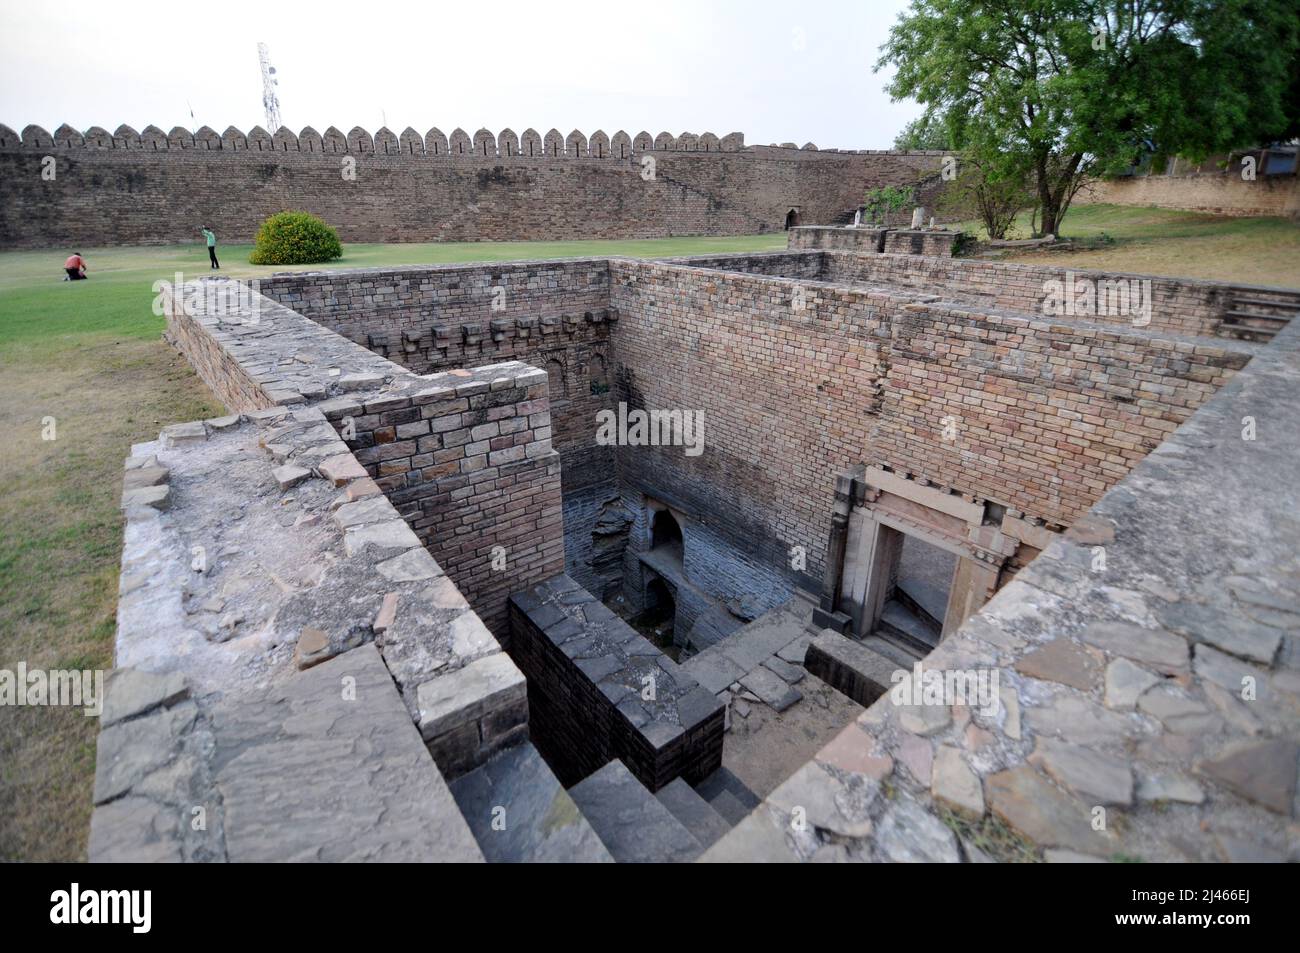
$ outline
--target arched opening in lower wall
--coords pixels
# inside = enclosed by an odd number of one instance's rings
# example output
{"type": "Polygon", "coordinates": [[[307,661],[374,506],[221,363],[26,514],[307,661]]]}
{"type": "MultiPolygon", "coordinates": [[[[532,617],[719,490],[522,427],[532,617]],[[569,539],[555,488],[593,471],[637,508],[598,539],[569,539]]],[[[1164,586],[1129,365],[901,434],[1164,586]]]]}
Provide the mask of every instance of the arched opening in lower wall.
{"type": "Polygon", "coordinates": [[[644,609],[628,622],[656,646],[675,660],[679,657],[680,647],[675,644],[674,637],[677,608],[673,587],[657,574],[647,569],[645,586],[644,609]]]}
{"type": "Polygon", "coordinates": [[[791,208],[786,215],[784,228],[787,230],[800,225],[800,214],[797,209],[791,208]]]}
{"type": "Polygon", "coordinates": [[[658,549],[663,547],[674,551],[679,558],[683,555],[684,542],[681,528],[673,514],[666,509],[661,509],[654,512],[651,530],[651,549],[658,549]]]}

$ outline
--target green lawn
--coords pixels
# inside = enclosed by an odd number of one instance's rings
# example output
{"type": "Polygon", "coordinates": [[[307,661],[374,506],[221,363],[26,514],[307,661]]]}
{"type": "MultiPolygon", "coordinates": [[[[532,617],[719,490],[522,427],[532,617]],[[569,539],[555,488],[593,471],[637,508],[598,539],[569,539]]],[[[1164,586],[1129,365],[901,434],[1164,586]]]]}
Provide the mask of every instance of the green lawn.
{"type": "MultiPolygon", "coordinates": [[[[132,443],[152,439],[165,424],[216,415],[223,411],[185,362],[160,341],[164,320],[151,312],[152,283],[182,270],[187,276],[208,273],[206,249],[197,245],[80,250],[87,259],[91,281],[61,282],[65,250],[0,252],[0,508],[0,669],[13,669],[20,659],[31,668],[111,668],[121,531],[118,509],[122,462],[132,443]],[[54,417],[56,440],[42,440],[43,421],[54,417]]],[[[0,860],[76,860],[84,857],[95,756],[96,723],[77,710],[0,707],[0,860]]],[[[344,257],[328,268],[606,255],[653,257],[780,249],[786,245],[784,235],[599,242],[347,245],[344,257]]],[[[223,246],[218,250],[227,274],[243,277],[291,269],[249,266],[249,246],[223,246]]]]}
{"type": "MultiPolygon", "coordinates": [[[[1061,230],[1063,236],[1076,241],[1074,250],[1015,250],[1004,253],[1002,260],[1165,275],[1289,287],[1300,285],[1300,222],[1274,217],[1232,218],[1175,210],[1106,205],[1077,205],[1067,211],[1061,230]]],[[[1007,238],[1030,238],[1028,213],[1021,215],[1007,238]]],[[[964,222],[960,227],[981,238],[985,237],[978,222],[964,222]]]]}

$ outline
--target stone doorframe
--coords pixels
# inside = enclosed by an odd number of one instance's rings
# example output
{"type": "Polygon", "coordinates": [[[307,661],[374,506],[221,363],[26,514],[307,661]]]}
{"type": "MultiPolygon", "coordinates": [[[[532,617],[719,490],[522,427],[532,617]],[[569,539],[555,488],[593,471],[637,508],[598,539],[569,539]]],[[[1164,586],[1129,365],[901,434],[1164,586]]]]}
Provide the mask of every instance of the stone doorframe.
{"type": "Polygon", "coordinates": [[[816,625],[862,638],[874,629],[892,584],[904,536],[913,536],[958,556],[942,628],[945,637],[996,593],[1006,561],[1024,545],[1041,550],[1050,540],[1050,531],[1007,514],[1002,506],[928,485],[881,466],[859,467],[837,478],[825,573],[819,607],[813,612],[816,625]]]}

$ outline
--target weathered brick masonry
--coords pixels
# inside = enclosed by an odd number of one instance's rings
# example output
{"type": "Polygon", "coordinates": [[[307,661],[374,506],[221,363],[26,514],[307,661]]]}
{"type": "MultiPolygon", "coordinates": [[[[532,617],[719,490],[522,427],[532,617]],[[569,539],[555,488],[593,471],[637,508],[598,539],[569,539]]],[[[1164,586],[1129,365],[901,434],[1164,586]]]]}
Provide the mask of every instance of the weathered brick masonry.
{"type": "MultiPolygon", "coordinates": [[[[861,463],[885,465],[969,497],[991,500],[1042,522],[1068,525],[1253,354],[1250,344],[1181,338],[1140,328],[955,304],[877,280],[878,289],[740,273],[764,267],[743,256],[724,273],[708,268],[616,260],[611,263],[611,303],[621,315],[614,341],[621,398],[634,407],[695,409],[704,413],[707,450],[690,458],[678,447],[619,448],[620,478],[654,496],[668,499],[768,566],[788,567],[792,546],[808,553],[807,586],[820,574],[831,510],[832,476],[861,463]],[[944,439],[949,419],[954,439],[944,439]]],[[[922,275],[950,266],[947,260],[863,256],[862,269],[877,261],[922,275]]]]}
{"type": "Polygon", "coordinates": [[[914,184],[937,169],[939,153],[845,152],[804,147],[744,146],[743,136],[616,134],[571,135],[479,131],[476,135],[380,131],[373,137],[362,129],[275,133],[174,129],[169,135],[156,128],[76,131],[64,125],[53,134],[29,125],[22,136],[0,125],[0,248],[165,243],[195,240],[198,225],[211,224],[224,242],[249,242],[264,217],[287,208],[311,211],[337,228],[344,241],[543,240],[749,234],[782,230],[792,210],[800,222],[833,222],[858,205],[868,187],[914,184]],[[55,179],[42,178],[42,159],[55,157],[55,179]],[[642,155],[654,159],[654,176],[647,176],[642,155]]]}
{"type": "Polygon", "coordinates": [[[488,627],[504,642],[506,598],[526,580],[546,578],[563,570],[563,530],[559,454],[552,448],[546,377],[543,371],[516,363],[489,365],[475,373],[460,371],[426,377],[426,386],[359,399],[340,397],[321,406],[328,419],[341,429],[350,421],[355,434],[347,441],[356,456],[433,555],[468,596],[488,627]]]}
{"type": "MultiPolygon", "coordinates": [[[[335,397],[322,408],[340,429],[350,420],[350,446],[498,634],[506,594],[561,569],[559,533],[564,526],[569,569],[597,591],[616,581],[617,548],[623,547],[624,582],[637,595],[640,555],[649,545],[648,507],[671,506],[686,528],[685,578],[717,598],[763,603],[756,595],[781,593],[780,580],[814,589],[823,571],[835,478],[855,466],[883,466],[918,484],[1001,506],[1011,518],[1057,528],[1070,524],[1249,359],[1256,345],[1213,337],[1225,289],[1212,283],[1151,279],[1149,324],[1135,326],[1132,315],[1043,317],[1044,283],[1068,277],[1050,269],[906,256],[820,250],[659,261],[604,259],[276,277],[267,292],[316,320],[267,301],[272,326],[292,318],[307,337],[283,350],[267,349],[273,327],[207,328],[188,349],[213,389],[245,400],[245,383],[226,381],[230,355],[261,378],[253,396],[264,403],[335,397]],[[634,408],[700,411],[705,452],[691,457],[679,446],[597,447],[594,412],[621,401],[634,408]],[[417,371],[524,359],[553,373],[513,384],[458,369],[421,382],[396,364],[330,332],[329,326],[417,371]],[[490,560],[496,546],[505,546],[512,573],[494,574],[490,560]],[[324,353],[342,376],[323,376],[311,353],[324,353]],[[215,350],[203,342],[237,333],[215,350]]],[[[1080,273],[1081,281],[1131,278],[1080,273]]],[[[188,321],[176,320],[173,338],[183,338],[188,321]]]]}
{"type": "Polygon", "coordinates": [[[725,708],[719,700],[570,578],[562,575],[510,597],[510,653],[527,677],[534,739],[563,784],[572,785],[617,757],[653,792],[679,776],[695,784],[721,766],[725,708]]]}
{"type": "Polygon", "coordinates": [[[916,255],[932,257],[949,257],[953,255],[960,233],[954,230],[940,229],[905,229],[901,228],[800,226],[789,230],[790,249],[853,251],[862,254],[881,253],[899,255],[916,255]]]}
{"type": "Polygon", "coordinates": [[[198,286],[238,287],[233,281],[196,282],[168,299],[168,337],[190,358],[198,373],[233,412],[283,405],[312,404],[323,411],[354,453],[338,465],[341,472],[372,477],[492,630],[503,636],[506,595],[564,569],[559,455],[552,446],[546,373],[517,361],[496,364],[420,377],[259,294],[238,296],[241,306],[213,308],[222,299],[189,293],[198,286]]]}
{"type": "Polygon", "coordinates": [[[548,371],[555,448],[561,453],[566,493],[599,483],[613,483],[612,449],[594,444],[594,413],[609,404],[609,340],[618,315],[609,308],[609,268],[604,258],[567,261],[527,262],[481,266],[410,267],[377,271],[353,270],[278,276],[260,284],[263,293],[324,326],[420,375],[517,359],[548,371]]]}

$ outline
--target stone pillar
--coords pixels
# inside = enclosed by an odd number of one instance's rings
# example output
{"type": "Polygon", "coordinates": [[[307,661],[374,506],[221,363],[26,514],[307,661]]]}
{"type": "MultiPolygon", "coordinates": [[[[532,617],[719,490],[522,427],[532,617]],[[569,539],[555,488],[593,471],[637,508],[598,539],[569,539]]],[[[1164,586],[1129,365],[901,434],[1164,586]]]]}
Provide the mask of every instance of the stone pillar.
{"type": "Polygon", "coordinates": [[[848,533],[849,517],[853,502],[854,480],[851,474],[841,474],[836,481],[835,494],[820,603],[813,613],[814,624],[821,628],[829,628],[842,634],[848,632],[852,621],[850,617],[838,609],[842,588],[842,578],[848,533]]]}
{"type": "Polygon", "coordinates": [[[958,559],[950,590],[948,606],[943,622],[942,637],[946,637],[989,600],[996,591],[1000,568],[989,563],[974,558],[964,557],[958,559]]]}

